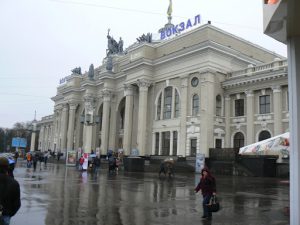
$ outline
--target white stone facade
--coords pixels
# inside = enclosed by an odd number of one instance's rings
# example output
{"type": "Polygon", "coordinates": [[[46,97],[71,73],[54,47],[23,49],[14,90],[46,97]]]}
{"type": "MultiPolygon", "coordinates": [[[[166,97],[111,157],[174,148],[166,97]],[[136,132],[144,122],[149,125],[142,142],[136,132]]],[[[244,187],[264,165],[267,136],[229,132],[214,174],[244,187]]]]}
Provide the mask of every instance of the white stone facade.
{"type": "Polygon", "coordinates": [[[41,129],[39,137],[39,149],[44,150],[64,151],[81,148],[87,153],[100,148],[101,154],[106,154],[107,149],[117,150],[124,149],[125,155],[129,155],[132,149],[138,149],[140,155],[173,155],[192,156],[198,153],[203,153],[208,156],[209,148],[220,147],[231,147],[249,144],[269,135],[273,136],[289,130],[287,63],[285,58],[247,41],[230,34],[211,25],[207,24],[186,33],[165,41],[159,42],[135,44],[127,49],[127,53],[113,56],[113,71],[106,71],[106,59],[95,71],[95,78],[91,79],[85,74],[81,75],[73,74],[67,78],[67,82],[57,88],[57,95],[51,99],[55,102],[54,113],[49,121],[48,116],[38,122],[41,129]]]}

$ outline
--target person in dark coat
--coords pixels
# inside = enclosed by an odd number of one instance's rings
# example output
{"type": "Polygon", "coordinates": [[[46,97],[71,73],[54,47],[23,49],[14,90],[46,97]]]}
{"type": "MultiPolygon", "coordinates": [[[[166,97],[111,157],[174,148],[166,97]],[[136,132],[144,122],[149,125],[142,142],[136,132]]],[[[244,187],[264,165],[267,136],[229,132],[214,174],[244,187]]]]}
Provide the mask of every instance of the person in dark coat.
{"type": "Polygon", "coordinates": [[[0,224],[3,225],[9,225],[11,217],[15,215],[19,209],[21,205],[20,194],[20,187],[18,182],[14,179],[8,175],[9,165],[8,159],[3,157],[0,157],[0,214],[2,214],[0,217],[0,224]]]}
{"type": "Polygon", "coordinates": [[[207,167],[201,170],[201,177],[200,181],[195,189],[195,193],[196,193],[200,190],[201,190],[203,198],[203,203],[202,201],[203,209],[203,214],[202,218],[210,220],[212,218],[212,214],[208,209],[207,205],[209,204],[210,200],[213,195],[216,195],[216,183],[215,179],[210,173],[207,167]]]}

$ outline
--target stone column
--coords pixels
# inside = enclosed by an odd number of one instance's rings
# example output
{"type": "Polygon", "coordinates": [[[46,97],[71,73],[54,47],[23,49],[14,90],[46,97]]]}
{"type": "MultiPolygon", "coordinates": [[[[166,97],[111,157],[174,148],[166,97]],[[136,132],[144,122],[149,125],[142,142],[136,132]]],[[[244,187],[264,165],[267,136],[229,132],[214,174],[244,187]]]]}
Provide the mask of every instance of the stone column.
{"type": "Polygon", "coordinates": [[[188,76],[182,76],[181,79],[181,90],[180,109],[180,130],[180,134],[178,134],[178,139],[180,139],[180,146],[178,146],[178,155],[186,156],[186,137],[187,139],[186,130],[187,104],[187,94],[188,80],[188,76]]]}
{"type": "Polygon", "coordinates": [[[36,133],[36,120],[34,120],[32,124],[33,128],[32,126],[31,140],[30,151],[35,151],[35,147],[36,133]]]}
{"type": "Polygon", "coordinates": [[[124,136],[123,143],[124,153],[125,155],[129,155],[131,152],[131,148],[132,130],[133,110],[133,86],[131,85],[124,85],[124,95],[126,96],[125,111],[124,131],[124,136]]]}
{"type": "Polygon", "coordinates": [[[252,90],[246,90],[245,92],[247,99],[246,98],[247,104],[247,116],[247,134],[246,141],[245,145],[248,145],[254,143],[254,95],[252,90]]]}
{"type": "Polygon", "coordinates": [[[137,147],[141,156],[144,156],[147,152],[146,145],[147,125],[147,114],[148,106],[147,102],[148,98],[148,89],[151,84],[148,80],[140,80],[138,81],[139,91],[139,100],[138,119],[138,128],[137,143],[137,147]]]}
{"type": "Polygon", "coordinates": [[[231,100],[229,95],[225,96],[225,146],[223,147],[227,148],[231,147],[230,144],[231,146],[230,138],[231,136],[230,121],[231,123],[230,118],[231,100]]]}
{"type": "Polygon", "coordinates": [[[278,86],[274,86],[272,87],[273,93],[273,101],[274,119],[274,136],[281,134],[282,134],[282,106],[283,108],[282,101],[281,88],[278,84],[278,86]]]}
{"type": "Polygon", "coordinates": [[[75,150],[73,149],[74,135],[75,119],[75,115],[76,109],[78,105],[79,104],[71,103],[69,105],[69,122],[68,127],[67,144],[67,150],[75,150]]]}
{"type": "Polygon", "coordinates": [[[287,39],[288,45],[288,69],[289,107],[290,121],[289,125],[290,129],[290,141],[291,145],[290,154],[290,224],[300,224],[300,163],[300,141],[299,137],[300,133],[300,37],[291,37],[287,39]]]}
{"type": "Polygon", "coordinates": [[[108,145],[109,139],[108,141],[109,135],[109,125],[110,109],[111,93],[112,92],[108,90],[104,90],[102,91],[103,103],[103,113],[102,122],[101,141],[101,154],[106,154],[106,153],[108,149],[108,145]]]}
{"type": "Polygon", "coordinates": [[[94,122],[93,120],[95,105],[95,97],[92,95],[88,94],[84,97],[85,111],[85,119],[83,133],[83,152],[86,153],[91,153],[92,146],[93,132],[93,128],[92,123],[94,122]],[[90,121],[90,123],[87,122],[87,118],[89,117],[90,121]]]}
{"type": "Polygon", "coordinates": [[[116,147],[116,129],[117,115],[118,117],[117,112],[116,106],[117,108],[115,98],[112,98],[111,101],[111,106],[110,127],[109,144],[110,145],[108,145],[110,149],[115,149],[116,147]]]}
{"type": "Polygon", "coordinates": [[[68,105],[66,104],[63,105],[62,113],[61,130],[61,149],[60,149],[62,153],[66,153],[67,135],[68,119],[68,105]]]}

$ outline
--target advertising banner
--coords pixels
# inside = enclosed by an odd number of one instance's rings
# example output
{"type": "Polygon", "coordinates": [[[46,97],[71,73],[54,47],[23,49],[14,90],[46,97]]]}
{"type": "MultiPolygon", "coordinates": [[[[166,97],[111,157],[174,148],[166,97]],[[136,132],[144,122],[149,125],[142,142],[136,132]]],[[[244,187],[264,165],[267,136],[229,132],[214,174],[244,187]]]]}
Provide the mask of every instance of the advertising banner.
{"type": "Polygon", "coordinates": [[[12,147],[17,147],[26,148],[27,144],[27,140],[24,138],[16,137],[12,139],[12,147]]]}
{"type": "Polygon", "coordinates": [[[66,152],[68,153],[67,154],[66,165],[71,166],[76,166],[76,151],[70,150],[66,152]]]}

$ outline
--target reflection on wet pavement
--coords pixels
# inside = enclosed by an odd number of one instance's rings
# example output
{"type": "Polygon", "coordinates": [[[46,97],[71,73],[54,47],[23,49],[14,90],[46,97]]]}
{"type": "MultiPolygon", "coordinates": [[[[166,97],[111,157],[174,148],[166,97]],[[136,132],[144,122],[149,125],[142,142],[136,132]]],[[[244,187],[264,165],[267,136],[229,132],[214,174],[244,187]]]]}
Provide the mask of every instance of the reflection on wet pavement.
{"type": "Polygon", "coordinates": [[[188,224],[289,224],[289,218],[283,215],[283,208],[289,205],[289,186],[278,179],[270,178],[226,177],[217,177],[217,184],[218,194],[222,207],[220,212],[213,214],[213,221],[202,221],[202,196],[193,192],[194,188],[199,179],[199,175],[189,174],[176,174],[174,178],[158,178],[157,174],[147,173],[126,173],[121,172],[117,175],[109,175],[106,170],[102,170],[97,174],[77,171],[74,167],[67,167],[63,165],[49,164],[47,168],[34,172],[21,166],[16,168],[15,175],[21,186],[22,207],[18,213],[11,221],[12,225],[24,224],[33,225],[81,225],[86,224],[90,225],[97,224],[115,225],[188,224]]]}

